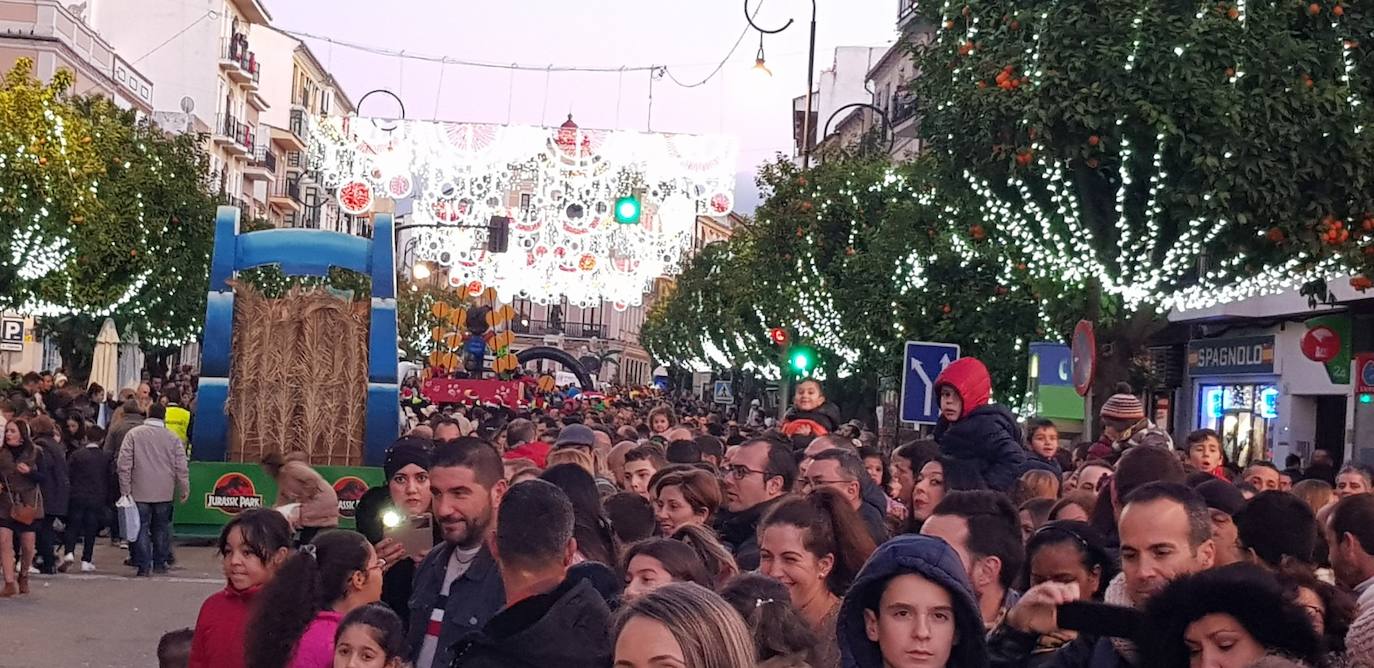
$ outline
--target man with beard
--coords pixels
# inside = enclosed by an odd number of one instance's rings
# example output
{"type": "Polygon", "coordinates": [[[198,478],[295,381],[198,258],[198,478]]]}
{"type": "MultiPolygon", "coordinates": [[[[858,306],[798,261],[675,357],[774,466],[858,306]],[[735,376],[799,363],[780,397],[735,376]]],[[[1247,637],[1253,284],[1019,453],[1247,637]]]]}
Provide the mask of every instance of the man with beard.
{"type": "Polygon", "coordinates": [[[496,510],[507,488],[502,460],[493,447],[479,438],[465,437],[437,445],[433,453],[429,473],[433,514],[442,529],[443,543],[433,548],[418,568],[409,605],[411,620],[409,634],[410,647],[416,668],[441,668],[452,662],[451,648],[458,639],[470,632],[481,628],[504,606],[505,592],[497,565],[486,545],[486,540],[495,529],[496,510]]]}
{"type": "MultiPolygon", "coordinates": [[[[1153,482],[1137,488],[1126,497],[1119,521],[1122,573],[1112,580],[1105,594],[1105,603],[1142,610],[1149,599],[1177,578],[1213,567],[1215,555],[1212,522],[1207,504],[1197,492],[1177,483],[1153,482]]],[[[994,665],[1024,665],[1044,635],[1071,636],[1059,628],[1057,613],[1059,605],[1085,598],[1077,583],[1046,582],[1030,588],[1007,614],[1004,622],[989,640],[989,655],[994,665]]],[[[1048,664],[1068,668],[1114,668],[1140,665],[1138,650],[1133,642],[1124,638],[1096,637],[1083,633],[1058,648],[1048,664]]]]}

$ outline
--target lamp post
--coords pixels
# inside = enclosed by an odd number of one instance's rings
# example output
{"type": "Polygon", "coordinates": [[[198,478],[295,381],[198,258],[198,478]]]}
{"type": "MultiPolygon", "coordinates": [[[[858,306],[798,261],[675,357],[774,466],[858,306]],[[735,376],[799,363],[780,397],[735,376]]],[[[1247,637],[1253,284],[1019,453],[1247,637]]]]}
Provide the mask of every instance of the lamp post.
{"type": "Polygon", "coordinates": [[[827,120],[823,127],[823,133],[819,136],[823,139],[829,137],[831,123],[843,112],[849,109],[862,107],[870,109],[877,113],[882,120],[888,139],[888,148],[887,153],[891,155],[892,149],[895,145],[895,134],[893,125],[886,111],[870,103],[857,102],[844,105],[836,109],[827,120]]]}
{"type": "MultiPolygon", "coordinates": [[[[814,66],[816,46],[816,0],[811,0],[812,8],[809,42],[807,73],[807,80],[805,110],[804,114],[801,153],[803,170],[809,169],[811,146],[811,118],[813,105],[812,101],[814,82],[814,66]]],[[[780,28],[769,30],[755,24],[749,10],[749,0],[744,0],[744,12],[749,25],[762,34],[775,34],[783,32],[794,23],[794,19],[790,19],[780,28]]],[[[762,42],[755,67],[762,67],[764,62],[762,42]]]]}

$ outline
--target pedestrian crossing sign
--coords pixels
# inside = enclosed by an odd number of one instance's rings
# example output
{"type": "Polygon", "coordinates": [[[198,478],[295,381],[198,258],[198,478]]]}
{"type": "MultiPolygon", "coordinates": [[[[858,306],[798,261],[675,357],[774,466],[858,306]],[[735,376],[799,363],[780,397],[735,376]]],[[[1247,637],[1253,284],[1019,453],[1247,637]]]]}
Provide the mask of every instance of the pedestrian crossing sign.
{"type": "Polygon", "coordinates": [[[713,393],[714,403],[725,405],[732,405],[734,402],[733,392],[730,381],[719,380],[714,382],[713,393]]]}

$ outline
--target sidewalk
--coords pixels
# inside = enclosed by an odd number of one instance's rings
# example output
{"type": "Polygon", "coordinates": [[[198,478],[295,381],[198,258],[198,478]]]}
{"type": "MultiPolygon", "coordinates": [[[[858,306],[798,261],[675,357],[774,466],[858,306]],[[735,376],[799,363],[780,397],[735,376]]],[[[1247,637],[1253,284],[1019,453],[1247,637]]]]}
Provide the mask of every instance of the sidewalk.
{"type": "Polygon", "coordinates": [[[6,637],[5,651],[0,654],[0,668],[131,667],[156,665],[156,645],[163,632],[193,626],[203,599],[225,586],[216,549],[201,542],[176,545],[177,564],[168,575],[142,579],[132,578],[135,569],[121,565],[129,553],[101,538],[94,552],[97,572],[31,576],[32,593],[25,597],[0,600],[0,613],[6,637]]]}

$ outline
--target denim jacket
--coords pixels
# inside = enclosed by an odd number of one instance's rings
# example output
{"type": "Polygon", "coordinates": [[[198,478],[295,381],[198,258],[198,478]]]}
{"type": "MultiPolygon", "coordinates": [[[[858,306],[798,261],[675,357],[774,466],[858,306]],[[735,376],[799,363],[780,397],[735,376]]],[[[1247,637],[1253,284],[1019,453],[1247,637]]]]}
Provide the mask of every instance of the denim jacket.
{"type": "MultiPolygon", "coordinates": [[[[497,565],[488,548],[484,545],[466,572],[451,585],[432,666],[415,666],[415,668],[444,668],[452,662],[452,645],[471,631],[480,630],[505,604],[504,588],[497,565]]],[[[445,541],[436,546],[419,565],[409,603],[410,616],[409,639],[412,660],[418,660],[433,607],[440,596],[448,565],[455,547],[445,541]]]]}

